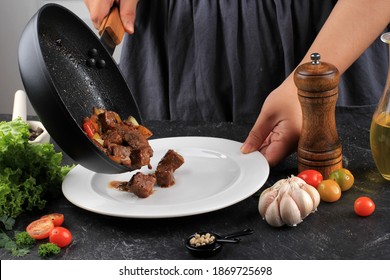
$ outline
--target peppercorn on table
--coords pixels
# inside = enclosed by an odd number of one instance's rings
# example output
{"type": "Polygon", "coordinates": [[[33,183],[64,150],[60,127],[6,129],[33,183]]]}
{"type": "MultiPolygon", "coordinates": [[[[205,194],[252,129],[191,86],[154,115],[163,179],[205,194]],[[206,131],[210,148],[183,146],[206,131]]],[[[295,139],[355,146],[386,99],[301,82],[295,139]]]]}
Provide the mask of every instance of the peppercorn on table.
{"type": "MultiPolygon", "coordinates": [[[[215,232],[223,235],[249,228],[253,230],[253,234],[242,237],[238,244],[224,244],[222,250],[208,259],[285,259],[289,260],[328,259],[390,259],[390,183],[382,178],[375,165],[371,154],[369,140],[369,129],[374,107],[362,107],[360,108],[337,108],[336,113],[337,126],[343,150],[343,165],[355,175],[355,185],[336,202],[332,203],[321,202],[317,212],[313,213],[295,227],[286,226],[274,228],[261,219],[258,209],[259,193],[281,179],[297,174],[297,154],[292,154],[276,167],[271,169],[266,183],[256,194],[242,201],[222,209],[206,213],[176,218],[146,219],[111,217],[88,211],[73,205],[63,196],[49,201],[44,209],[24,213],[16,219],[14,230],[23,231],[29,223],[48,213],[61,213],[65,215],[65,226],[74,234],[72,243],[51,259],[86,259],[90,260],[109,259],[121,260],[126,259],[148,260],[159,259],[192,259],[199,258],[186,251],[185,242],[188,236],[197,232],[215,232]],[[375,213],[368,217],[359,217],[354,212],[354,201],[361,196],[370,196],[376,205],[375,213]]],[[[251,124],[221,123],[206,123],[171,121],[149,121],[144,124],[154,132],[153,139],[177,136],[204,136],[230,139],[243,142],[251,128],[251,124]]],[[[0,259],[17,259],[13,255],[4,249],[0,249],[0,259]]],[[[21,259],[40,259],[35,249],[21,259]]],[[[64,154],[63,164],[72,164],[72,160],[64,154]]],[[[10,120],[11,116],[1,114],[1,120],[10,120]]]]}

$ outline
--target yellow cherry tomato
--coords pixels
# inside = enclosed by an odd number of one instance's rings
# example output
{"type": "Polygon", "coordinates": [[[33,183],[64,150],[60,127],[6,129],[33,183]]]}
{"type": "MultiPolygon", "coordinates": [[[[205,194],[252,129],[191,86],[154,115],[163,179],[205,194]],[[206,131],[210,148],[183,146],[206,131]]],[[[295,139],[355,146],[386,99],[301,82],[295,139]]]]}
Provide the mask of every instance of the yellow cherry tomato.
{"type": "Polygon", "coordinates": [[[337,182],[341,189],[341,191],[346,191],[350,189],[353,186],[354,182],[354,177],[350,171],[348,169],[344,168],[340,168],[340,169],[335,170],[330,174],[329,179],[331,179],[337,182]]]}
{"type": "Polygon", "coordinates": [[[325,201],[326,202],[334,202],[340,199],[341,195],[341,189],[337,182],[331,179],[326,179],[328,180],[324,180],[319,184],[317,189],[320,195],[321,200],[325,201]]]}

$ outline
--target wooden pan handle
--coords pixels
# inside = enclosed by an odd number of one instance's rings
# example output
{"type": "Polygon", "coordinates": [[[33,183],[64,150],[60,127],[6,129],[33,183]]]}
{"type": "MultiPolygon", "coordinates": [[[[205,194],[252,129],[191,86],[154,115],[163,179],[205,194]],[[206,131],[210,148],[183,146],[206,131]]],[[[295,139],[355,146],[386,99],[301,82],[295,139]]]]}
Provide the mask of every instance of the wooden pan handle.
{"type": "Polygon", "coordinates": [[[118,45],[120,44],[124,36],[125,31],[122,23],[120,17],[119,10],[117,6],[113,6],[111,9],[109,14],[104,18],[102,23],[100,26],[99,31],[99,35],[101,35],[106,31],[109,35],[115,44],[118,45]]]}

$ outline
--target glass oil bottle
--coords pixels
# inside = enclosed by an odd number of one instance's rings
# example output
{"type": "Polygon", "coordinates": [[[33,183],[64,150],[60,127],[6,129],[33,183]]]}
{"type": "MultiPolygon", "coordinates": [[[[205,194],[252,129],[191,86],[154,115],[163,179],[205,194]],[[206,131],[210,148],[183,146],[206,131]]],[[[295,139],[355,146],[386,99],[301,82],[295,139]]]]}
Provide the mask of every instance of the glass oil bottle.
{"type": "Polygon", "coordinates": [[[387,75],[387,80],[383,94],[378,104],[373,116],[370,129],[370,144],[372,153],[374,160],[379,172],[386,180],[390,180],[390,33],[385,33],[381,35],[381,40],[387,44],[388,44],[389,52],[388,58],[389,62],[389,69],[387,75]]]}

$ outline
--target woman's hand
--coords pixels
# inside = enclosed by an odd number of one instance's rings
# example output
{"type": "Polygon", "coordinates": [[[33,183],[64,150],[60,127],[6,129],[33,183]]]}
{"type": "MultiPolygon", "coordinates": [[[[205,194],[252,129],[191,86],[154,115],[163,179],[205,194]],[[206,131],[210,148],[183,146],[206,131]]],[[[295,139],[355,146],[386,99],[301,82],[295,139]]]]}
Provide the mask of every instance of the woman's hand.
{"type": "Polygon", "coordinates": [[[274,166],[295,150],[298,144],[302,125],[302,113],[300,104],[297,95],[297,90],[293,82],[291,76],[280,86],[271,93],[267,98],[264,104],[257,120],[249,134],[241,149],[242,153],[249,153],[255,151],[260,151],[266,158],[270,166],[274,166]]]}
{"type": "Polygon", "coordinates": [[[103,20],[108,14],[111,8],[115,3],[119,6],[119,10],[122,23],[126,32],[130,34],[134,34],[134,25],[136,14],[136,10],[137,4],[139,0],[84,0],[85,3],[89,11],[92,22],[95,28],[99,29],[100,26],[103,20]]]}
{"type": "MultiPolygon", "coordinates": [[[[335,65],[341,74],[359,57],[380,34],[390,21],[389,0],[368,1],[364,0],[339,0],[327,20],[300,64],[310,61],[310,54],[314,52],[320,53],[322,60],[335,65]]],[[[284,83],[272,92],[266,100],[256,122],[241,149],[242,153],[249,153],[258,150],[263,153],[271,166],[275,165],[296,149],[302,127],[302,114],[296,88],[291,74],[284,83]]]]}

